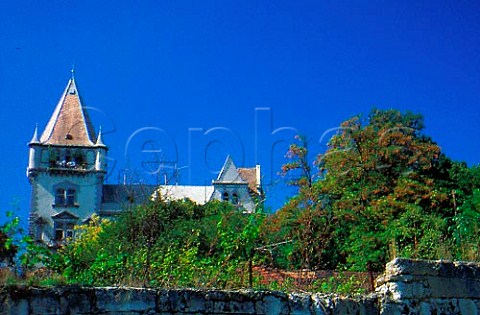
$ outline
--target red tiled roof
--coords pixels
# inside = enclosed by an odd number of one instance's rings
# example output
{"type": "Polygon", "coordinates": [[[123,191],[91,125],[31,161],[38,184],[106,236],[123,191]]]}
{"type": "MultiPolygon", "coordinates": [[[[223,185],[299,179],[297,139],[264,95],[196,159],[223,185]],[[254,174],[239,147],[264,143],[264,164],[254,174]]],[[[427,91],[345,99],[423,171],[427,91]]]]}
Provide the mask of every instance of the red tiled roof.
{"type": "Polygon", "coordinates": [[[237,169],[240,176],[244,181],[248,183],[248,185],[249,189],[256,193],[259,193],[258,188],[257,179],[256,168],[254,167],[252,168],[239,168],[237,169]]]}
{"type": "Polygon", "coordinates": [[[39,141],[45,144],[62,145],[90,146],[95,144],[95,134],[86,109],[82,106],[77,88],[73,77],[69,82],[61,98],[39,141]]]}

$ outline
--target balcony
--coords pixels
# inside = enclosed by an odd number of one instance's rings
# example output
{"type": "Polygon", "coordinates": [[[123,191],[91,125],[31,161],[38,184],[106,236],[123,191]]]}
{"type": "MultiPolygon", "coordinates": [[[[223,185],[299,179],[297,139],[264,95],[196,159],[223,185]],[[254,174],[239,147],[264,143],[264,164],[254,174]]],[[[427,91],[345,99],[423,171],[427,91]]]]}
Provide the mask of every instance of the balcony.
{"type": "Polygon", "coordinates": [[[78,163],[74,161],[69,161],[64,160],[60,161],[50,161],[49,163],[45,163],[46,168],[50,171],[67,172],[84,172],[93,171],[94,169],[94,165],[83,162],[82,163],[78,163]]]}

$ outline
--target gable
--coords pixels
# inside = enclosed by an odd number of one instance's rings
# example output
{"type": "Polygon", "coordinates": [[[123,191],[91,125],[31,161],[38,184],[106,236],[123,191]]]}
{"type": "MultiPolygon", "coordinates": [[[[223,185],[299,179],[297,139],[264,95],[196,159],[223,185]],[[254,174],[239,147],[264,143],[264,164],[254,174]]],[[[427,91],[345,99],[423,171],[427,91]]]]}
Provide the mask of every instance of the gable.
{"type": "Polygon", "coordinates": [[[56,221],[74,221],[78,220],[78,217],[69,212],[70,211],[65,210],[52,216],[52,219],[56,221]]]}
{"type": "Polygon", "coordinates": [[[239,174],[238,170],[230,156],[227,156],[226,160],[219,175],[215,181],[214,182],[215,184],[228,183],[246,183],[239,174]]]}

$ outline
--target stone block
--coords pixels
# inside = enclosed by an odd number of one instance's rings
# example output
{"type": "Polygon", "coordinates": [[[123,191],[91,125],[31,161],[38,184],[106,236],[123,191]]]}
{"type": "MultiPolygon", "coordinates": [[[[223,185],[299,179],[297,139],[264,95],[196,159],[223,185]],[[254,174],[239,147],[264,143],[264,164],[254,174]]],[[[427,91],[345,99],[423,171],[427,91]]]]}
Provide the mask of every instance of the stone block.
{"type": "Polygon", "coordinates": [[[431,261],[405,259],[403,258],[395,258],[395,259],[386,264],[386,268],[385,273],[386,276],[403,275],[438,275],[438,271],[434,267],[431,261]]]}
{"type": "Polygon", "coordinates": [[[327,296],[322,294],[314,294],[311,296],[312,302],[312,306],[313,314],[318,315],[325,315],[329,314],[328,309],[329,305],[333,305],[332,299],[327,296]]]}
{"type": "Polygon", "coordinates": [[[134,288],[122,288],[109,287],[105,288],[95,288],[96,302],[96,308],[101,312],[143,312],[145,313],[156,310],[156,291],[148,289],[134,288]]]}
{"type": "Polygon", "coordinates": [[[59,297],[53,289],[48,289],[30,288],[30,292],[31,292],[29,300],[29,313],[27,314],[33,315],[37,315],[60,314],[60,304],[59,297]]]}
{"type": "Polygon", "coordinates": [[[72,286],[70,287],[62,287],[56,288],[57,293],[55,293],[59,296],[60,308],[60,314],[92,314],[95,310],[95,292],[92,290],[94,289],[72,286]]]}
{"type": "Polygon", "coordinates": [[[388,302],[386,303],[382,303],[379,314],[382,315],[401,315],[410,314],[406,308],[404,304],[392,302],[388,302]]]}
{"type": "Polygon", "coordinates": [[[0,314],[28,314],[29,308],[29,303],[30,291],[24,286],[9,286],[7,287],[2,287],[0,293],[0,314]]]}
{"type": "Polygon", "coordinates": [[[29,304],[28,299],[12,299],[11,297],[7,297],[4,299],[2,299],[2,303],[0,305],[0,314],[28,314],[29,312],[29,304]]]}
{"type": "Polygon", "coordinates": [[[205,312],[206,306],[205,296],[204,292],[197,291],[193,290],[187,290],[183,291],[183,297],[184,311],[188,313],[201,313],[205,312]]]}
{"type": "MultiPolygon", "coordinates": [[[[435,277],[426,277],[426,282],[430,292],[430,296],[433,298],[476,298],[480,297],[480,280],[476,279],[466,278],[457,278],[435,277]]],[[[423,296],[419,294],[414,295],[419,299],[423,296]]]]}
{"type": "Polygon", "coordinates": [[[369,295],[365,297],[360,296],[356,297],[337,296],[333,298],[333,304],[328,311],[328,314],[349,314],[362,315],[379,314],[379,310],[377,306],[377,297],[374,295],[369,295]]]}
{"type": "Polygon", "coordinates": [[[162,312],[183,313],[204,313],[207,307],[205,297],[205,291],[197,290],[175,290],[162,290],[158,292],[157,303],[157,309],[162,312]]]}
{"type": "Polygon", "coordinates": [[[478,315],[480,311],[474,301],[469,299],[459,299],[458,302],[459,309],[461,314],[478,315]]]}
{"type": "Polygon", "coordinates": [[[284,315],[289,314],[289,310],[287,297],[284,293],[278,292],[261,292],[255,302],[255,314],[260,315],[276,314],[280,315],[284,315]]]}
{"type": "Polygon", "coordinates": [[[310,315],[311,313],[310,309],[312,305],[311,295],[307,294],[297,293],[292,293],[290,294],[289,295],[289,302],[290,314],[295,315],[310,315]]]}
{"type": "MultiPolygon", "coordinates": [[[[397,258],[387,264],[384,277],[387,278],[386,281],[397,275],[435,276],[450,278],[461,278],[480,279],[480,264],[471,262],[462,262],[442,261],[416,260],[400,258],[397,258]]],[[[378,280],[382,281],[381,276],[378,280]]]]}

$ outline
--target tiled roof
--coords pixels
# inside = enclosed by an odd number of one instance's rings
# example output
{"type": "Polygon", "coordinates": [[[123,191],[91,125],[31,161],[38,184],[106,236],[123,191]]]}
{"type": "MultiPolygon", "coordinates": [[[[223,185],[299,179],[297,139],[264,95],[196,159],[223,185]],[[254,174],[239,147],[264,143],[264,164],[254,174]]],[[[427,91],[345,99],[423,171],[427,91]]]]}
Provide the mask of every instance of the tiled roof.
{"type": "Polygon", "coordinates": [[[257,193],[259,193],[258,189],[257,176],[257,168],[253,167],[254,168],[239,168],[237,169],[240,176],[244,181],[248,183],[248,185],[249,189],[257,193]]]}
{"type": "Polygon", "coordinates": [[[79,94],[73,78],[69,80],[66,88],[59,101],[40,139],[41,143],[45,144],[62,145],[91,146],[95,144],[95,133],[86,109],[82,106],[79,94]]]}

